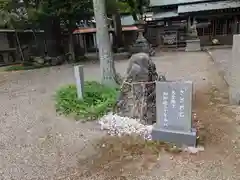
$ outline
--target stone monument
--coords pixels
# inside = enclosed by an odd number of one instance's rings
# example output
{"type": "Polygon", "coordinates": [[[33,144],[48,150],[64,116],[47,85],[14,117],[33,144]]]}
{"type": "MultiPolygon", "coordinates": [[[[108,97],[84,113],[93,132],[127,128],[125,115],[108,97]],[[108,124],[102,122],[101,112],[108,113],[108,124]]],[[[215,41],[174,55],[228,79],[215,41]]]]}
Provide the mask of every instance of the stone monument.
{"type": "Polygon", "coordinates": [[[196,130],[192,126],[192,98],[193,84],[189,80],[185,82],[156,82],[156,97],[157,119],[152,132],[152,136],[153,140],[158,140],[160,141],[173,143],[179,146],[185,145],[192,146],[196,146],[196,138],[197,140],[196,130]]]}
{"type": "Polygon", "coordinates": [[[189,22],[188,27],[188,39],[186,41],[186,50],[187,52],[194,51],[201,51],[200,43],[200,39],[198,38],[197,27],[197,22],[194,20],[193,24],[191,26],[189,22]]]}
{"type": "Polygon", "coordinates": [[[230,65],[228,69],[227,79],[229,86],[229,100],[232,105],[240,105],[240,69],[239,71],[240,63],[239,59],[240,55],[240,35],[234,35],[233,38],[232,57],[230,60],[230,65]]]}
{"type": "Polygon", "coordinates": [[[156,120],[156,106],[155,85],[155,81],[160,80],[165,82],[165,78],[162,74],[160,77],[156,71],[156,67],[154,63],[151,59],[148,54],[144,53],[138,53],[133,55],[129,60],[127,71],[121,86],[120,95],[116,104],[114,112],[121,116],[126,117],[136,118],[141,120],[143,124],[153,124],[156,120]]]}

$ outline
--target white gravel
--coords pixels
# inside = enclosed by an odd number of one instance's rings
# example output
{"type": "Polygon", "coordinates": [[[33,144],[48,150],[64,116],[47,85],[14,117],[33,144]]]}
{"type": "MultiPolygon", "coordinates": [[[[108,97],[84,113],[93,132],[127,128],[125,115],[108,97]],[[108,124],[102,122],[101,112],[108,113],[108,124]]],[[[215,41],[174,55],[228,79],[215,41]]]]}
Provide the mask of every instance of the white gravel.
{"type": "Polygon", "coordinates": [[[153,126],[151,125],[144,125],[140,123],[140,120],[127,117],[122,117],[117,115],[117,114],[110,113],[104,116],[99,120],[99,124],[101,125],[101,129],[103,130],[107,130],[109,135],[114,136],[118,136],[136,134],[141,136],[145,139],[150,140],[152,139],[151,134],[153,126]]]}

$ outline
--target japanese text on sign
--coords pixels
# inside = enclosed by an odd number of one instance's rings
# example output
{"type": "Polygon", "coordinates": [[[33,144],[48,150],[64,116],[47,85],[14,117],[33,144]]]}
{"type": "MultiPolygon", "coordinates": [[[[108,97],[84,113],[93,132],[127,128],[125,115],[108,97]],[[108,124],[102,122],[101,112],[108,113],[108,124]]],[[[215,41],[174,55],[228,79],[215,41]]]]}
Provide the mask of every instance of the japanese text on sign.
{"type": "Polygon", "coordinates": [[[171,99],[171,104],[172,108],[175,108],[176,106],[176,91],[174,90],[172,90],[171,99]]]}
{"type": "Polygon", "coordinates": [[[168,125],[167,113],[168,111],[168,92],[163,92],[163,100],[162,104],[163,102],[164,112],[164,127],[167,127],[168,125]]]}
{"type": "Polygon", "coordinates": [[[182,119],[184,116],[184,94],[185,92],[182,88],[180,91],[180,102],[179,111],[179,115],[182,119]]]}

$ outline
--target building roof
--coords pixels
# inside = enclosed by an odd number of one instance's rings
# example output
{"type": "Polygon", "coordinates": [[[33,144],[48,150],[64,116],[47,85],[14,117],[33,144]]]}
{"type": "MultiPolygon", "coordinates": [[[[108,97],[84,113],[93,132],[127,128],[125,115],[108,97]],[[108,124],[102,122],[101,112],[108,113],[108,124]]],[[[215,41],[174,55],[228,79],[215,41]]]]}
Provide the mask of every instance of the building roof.
{"type": "Polygon", "coordinates": [[[196,3],[200,2],[204,2],[215,1],[213,0],[150,0],[150,7],[159,6],[157,7],[162,6],[177,5],[183,4],[196,3]]]}
{"type": "Polygon", "coordinates": [[[150,7],[158,6],[162,6],[171,5],[178,4],[178,0],[150,0],[150,7]]]}
{"type": "MultiPolygon", "coordinates": [[[[136,24],[135,20],[134,20],[132,15],[122,15],[121,18],[121,22],[122,26],[132,26],[136,24]]],[[[146,21],[151,21],[152,19],[153,13],[151,12],[147,12],[142,15],[145,17],[146,17],[146,21]]],[[[140,17],[139,13],[137,16],[140,17]]]]}
{"type": "Polygon", "coordinates": [[[166,18],[176,17],[180,15],[176,12],[178,11],[168,11],[166,12],[162,12],[154,13],[152,17],[152,20],[160,20],[166,18]]]}
{"type": "Polygon", "coordinates": [[[30,29],[24,30],[20,30],[16,29],[18,30],[12,29],[0,29],[0,33],[5,33],[18,32],[31,32],[38,33],[42,33],[45,31],[43,30],[34,30],[34,31],[30,29]]]}
{"type": "MultiPolygon", "coordinates": [[[[96,33],[97,29],[96,31],[96,28],[77,28],[79,29],[74,30],[73,34],[81,34],[92,33],[96,33]]],[[[135,26],[129,26],[125,27],[122,27],[122,31],[136,31],[139,29],[135,26]]],[[[109,29],[109,31],[113,31],[113,29],[109,29]]]]}
{"type": "Polygon", "coordinates": [[[227,0],[227,1],[210,2],[204,3],[191,4],[181,5],[178,6],[178,11],[179,15],[181,13],[195,12],[202,11],[214,10],[223,9],[232,8],[236,8],[240,7],[240,2],[238,1],[227,0]]]}
{"type": "Polygon", "coordinates": [[[132,16],[133,15],[123,15],[125,16],[121,16],[121,22],[122,26],[130,26],[135,24],[135,22],[132,16]]]}

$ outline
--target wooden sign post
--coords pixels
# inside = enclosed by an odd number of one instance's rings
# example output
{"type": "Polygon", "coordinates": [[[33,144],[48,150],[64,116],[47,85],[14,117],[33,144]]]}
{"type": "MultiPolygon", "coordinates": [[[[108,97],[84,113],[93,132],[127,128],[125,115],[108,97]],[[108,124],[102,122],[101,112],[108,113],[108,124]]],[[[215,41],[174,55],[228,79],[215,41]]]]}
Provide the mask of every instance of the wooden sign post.
{"type": "Polygon", "coordinates": [[[76,82],[77,92],[78,97],[79,99],[83,99],[84,83],[84,76],[83,69],[83,65],[76,65],[78,66],[74,66],[74,74],[76,82]]]}

